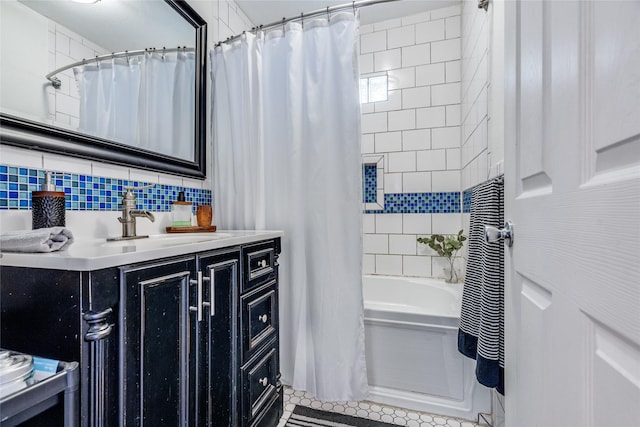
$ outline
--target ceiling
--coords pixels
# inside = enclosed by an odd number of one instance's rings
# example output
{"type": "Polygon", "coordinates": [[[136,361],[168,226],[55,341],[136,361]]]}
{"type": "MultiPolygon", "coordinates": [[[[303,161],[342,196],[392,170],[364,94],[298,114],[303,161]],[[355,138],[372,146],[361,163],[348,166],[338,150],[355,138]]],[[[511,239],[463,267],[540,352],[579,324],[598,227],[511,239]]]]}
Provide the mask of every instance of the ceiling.
{"type": "Polygon", "coordinates": [[[147,1],[113,0],[103,1],[93,4],[81,4],[70,1],[34,0],[17,0],[21,3],[42,15],[53,20],[107,50],[113,52],[141,49],[152,47],[160,48],[164,47],[195,46],[195,32],[193,27],[187,22],[172,8],[163,1],[147,1]]]}
{"type": "MultiPolygon", "coordinates": [[[[279,21],[284,17],[288,18],[298,16],[303,13],[324,9],[328,6],[342,5],[352,3],[345,0],[235,0],[239,7],[255,25],[267,24],[279,21]]],[[[443,7],[459,4],[460,0],[400,0],[360,8],[360,24],[368,24],[405,16],[443,7]]]]}

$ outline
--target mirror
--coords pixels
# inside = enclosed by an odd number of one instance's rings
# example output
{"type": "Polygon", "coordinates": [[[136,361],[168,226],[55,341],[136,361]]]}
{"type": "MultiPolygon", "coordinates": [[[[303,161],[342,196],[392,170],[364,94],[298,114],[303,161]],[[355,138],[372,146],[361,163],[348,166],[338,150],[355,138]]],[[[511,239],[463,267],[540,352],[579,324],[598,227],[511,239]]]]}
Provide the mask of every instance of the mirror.
{"type": "Polygon", "coordinates": [[[1,0],[0,5],[0,143],[8,144],[198,178],[205,178],[205,98],[206,22],[183,0],[103,0],[85,4],[70,0],[1,0]]]}

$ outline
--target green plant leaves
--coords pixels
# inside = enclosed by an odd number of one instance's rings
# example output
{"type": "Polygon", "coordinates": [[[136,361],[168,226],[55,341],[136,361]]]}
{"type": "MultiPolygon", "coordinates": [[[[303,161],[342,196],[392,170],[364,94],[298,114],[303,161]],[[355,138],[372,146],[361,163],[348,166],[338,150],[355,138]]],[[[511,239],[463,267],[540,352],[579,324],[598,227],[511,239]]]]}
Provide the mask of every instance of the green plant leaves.
{"type": "Polygon", "coordinates": [[[467,237],[462,234],[464,230],[460,230],[456,235],[444,235],[434,234],[427,238],[417,238],[418,243],[426,244],[440,256],[448,258],[450,260],[463,246],[463,242],[467,240],[467,237]]]}

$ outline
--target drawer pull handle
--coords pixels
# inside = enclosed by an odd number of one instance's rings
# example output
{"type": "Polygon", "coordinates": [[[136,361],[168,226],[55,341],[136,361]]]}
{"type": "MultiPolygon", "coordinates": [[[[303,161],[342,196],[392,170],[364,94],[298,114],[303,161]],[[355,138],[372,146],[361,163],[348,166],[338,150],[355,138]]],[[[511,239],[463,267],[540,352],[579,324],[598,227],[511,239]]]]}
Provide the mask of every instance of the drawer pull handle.
{"type": "Polygon", "coordinates": [[[261,379],[260,378],[259,383],[264,387],[266,387],[268,383],[268,381],[267,377],[265,377],[261,379]]]}
{"type": "Polygon", "coordinates": [[[258,319],[263,323],[267,323],[268,320],[268,316],[265,314],[258,316],[258,319]]]}
{"type": "Polygon", "coordinates": [[[267,261],[265,260],[263,260],[258,262],[258,267],[263,268],[265,268],[267,265],[267,261]]]}
{"type": "Polygon", "coordinates": [[[197,314],[197,321],[199,322],[203,320],[203,291],[202,287],[203,283],[202,272],[198,271],[196,275],[197,279],[191,279],[190,282],[191,285],[197,285],[197,298],[196,307],[189,307],[189,311],[195,311],[197,314]]]}

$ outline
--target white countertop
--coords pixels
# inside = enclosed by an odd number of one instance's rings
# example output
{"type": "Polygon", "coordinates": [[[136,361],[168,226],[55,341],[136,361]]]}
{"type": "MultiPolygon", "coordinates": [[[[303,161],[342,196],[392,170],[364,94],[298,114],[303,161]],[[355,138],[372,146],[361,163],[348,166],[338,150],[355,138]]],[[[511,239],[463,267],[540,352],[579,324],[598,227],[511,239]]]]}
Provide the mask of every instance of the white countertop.
{"type": "Polygon", "coordinates": [[[69,246],[68,250],[49,253],[14,253],[4,252],[0,254],[0,266],[30,267],[62,270],[89,271],[193,253],[233,246],[271,239],[283,236],[283,231],[226,231],[222,230],[214,233],[184,233],[153,235],[148,238],[108,242],[104,239],[84,240],[77,240],[69,246]]]}

